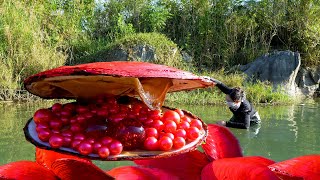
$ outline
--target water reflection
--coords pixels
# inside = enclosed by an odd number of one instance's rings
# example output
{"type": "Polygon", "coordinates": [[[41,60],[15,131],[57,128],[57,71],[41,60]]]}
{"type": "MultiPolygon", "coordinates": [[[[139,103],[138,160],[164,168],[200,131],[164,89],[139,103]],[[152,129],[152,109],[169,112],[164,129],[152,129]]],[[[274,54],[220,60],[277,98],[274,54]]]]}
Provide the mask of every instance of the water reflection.
{"type": "MultiPolygon", "coordinates": [[[[240,143],[243,150],[244,155],[254,155],[263,156],[279,161],[307,154],[320,154],[319,132],[320,124],[317,119],[320,115],[319,106],[320,108],[320,102],[313,102],[302,105],[280,106],[260,106],[256,107],[261,117],[262,121],[260,125],[250,127],[249,130],[229,128],[239,140],[240,143]]],[[[196,107],[198,106],[183,106],[183,108],[189,110],[202,118],[206,123],[214,123],[221,120],[228,120],[232,115],[227,107],[217,106],[212,107],[208,106],[196,107]]]]}
{"type": "MultiPolygon", "coordinates": [[[[320,154],[320,144],[319,140],[320,134],[320,124],[318,118],[320,115],[319,107],[320,103],[306,103],[303,105],[281,106],[260,106],[256,107],[262,119],[262,123],[251,127],[247,130],[230,128],[230,129],[238,139],[243,150],[244,155],[257,155],[266,157],[274,160],[279,161],[307,154],[320,154]]],[[[19,160],[34,160],[34,156],[35,150],[34,146],[26,141],[22,129],[27,121],[37,109],[51,106],[54,102],[46,103],[20,104],[0,104],[0,165],[19,160]]],[[[232,115],[227,106],[191,106],[171,105],[171,107],[178,107],[187,110],[200,117],[207,123],[214,123],[221,120],[228,120],[232,115]]],[[[103,169],[110,169],[122,165],[132,165],[133,163],[129,161],[115,162],[110,162],[94,161],[97,165],[103,169]]]]}
{"type": "MultiPolygon", "coordinates": [[[[289,122],[288,126],[291,127],[290,131],[294,132],[295,137],[294,142],[297,142],[298,134],[298,128],[296,120],[295,116],[294,118],[295,112],[295,106],[292,106],[288,108],[288,119],[287,119],[289,122]]],[[[302,115],[301,117],[303,117],[302,115]]]]}
{"type": "Polygon", "coordinates": [[[248,136],[246,137],[250,138],[254,138],[258,137],[258,134],[260,130],[261,126],[261,124],[256,124],[252,126],[247,130],[248,134],[247,132],[248,136]]]}

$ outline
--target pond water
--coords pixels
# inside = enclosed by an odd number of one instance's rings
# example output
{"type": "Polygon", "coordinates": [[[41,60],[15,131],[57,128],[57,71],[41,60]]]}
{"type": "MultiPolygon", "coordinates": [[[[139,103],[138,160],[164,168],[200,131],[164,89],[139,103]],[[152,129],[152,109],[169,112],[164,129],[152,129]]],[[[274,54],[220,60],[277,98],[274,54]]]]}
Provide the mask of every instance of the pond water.
{"type": "MultiPolygon", "coordinates": [[[[261,126],[251,127],[249,130],[229,128],[238,139],[242,148],[244,155],[249,156],[257,155],[266,157],[276,161],[280,161],[299,156],[309,154],[320,154],[320,110],[320,102],[312,100],[301,104],[286,106],[260,106],[256,107],[261,117],[262,121],[261,126]]],[[[0,104],[0,165],[6,164],[14,161],[25,160],[34,161],[35,147],[25,140],[24,134],[22,129],[27,121],[38,108],[49,107],[55,102],[39,103],[25,103],[21,104],[11,103],[6,103],[0,104]]],[[[180,106],[170,106],[177,107],[187,110],[200,117],[208,124],[221,120],[227,120],[231,117],[231,113],[226,106],[180,106]]],[[[102,161],[94,161],[95,164],[105,170],[113,168],[122,165],[132,165],[133,163],[129,161],[116,161],[112,162],[102,161]]]]}

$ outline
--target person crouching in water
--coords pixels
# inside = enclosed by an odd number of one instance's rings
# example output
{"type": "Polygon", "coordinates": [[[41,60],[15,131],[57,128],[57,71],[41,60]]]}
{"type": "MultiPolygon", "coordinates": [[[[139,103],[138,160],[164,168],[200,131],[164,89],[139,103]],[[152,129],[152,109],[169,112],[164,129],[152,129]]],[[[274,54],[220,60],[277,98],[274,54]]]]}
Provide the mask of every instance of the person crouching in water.
{"type": "Polygon", "coordinates": [[[258,113],[251,104],[245,97],[245,93],[244,92],[241,88],[237,87],[233,88],[230,88],[221,82],[217,80],[211,78],[212,81],[215,82],[217,87],[225,94],[226,94],[226,102],[230,110],[233,114],[233,117],[228,121],[219,121],[217,124],[229,127],[247,129],[252,125],[260,123],[261,121],[260,117],[258,113]]]}

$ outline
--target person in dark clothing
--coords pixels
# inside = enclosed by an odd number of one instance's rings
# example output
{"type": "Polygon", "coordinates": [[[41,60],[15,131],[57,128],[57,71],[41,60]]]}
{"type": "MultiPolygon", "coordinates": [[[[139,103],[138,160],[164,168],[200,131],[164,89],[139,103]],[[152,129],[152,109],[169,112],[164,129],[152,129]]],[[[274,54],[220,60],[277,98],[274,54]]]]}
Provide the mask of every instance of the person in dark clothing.
{"type": "Polygon", "coordinates": [[[223,125],[229,127],[247,129],[251,126],[249,125],[257,124],[261,122],[260,118],[258,113],[251,104],[245,97],[245,93],[244,92],[241,88],[237,87],[233,88],[230,88],[221,82],[212,78],[210,78],[223,93],[226,94],[226,102],[229,107],[230,111],[233,113],[233,117],[228,121],[227,122],[223,121],[218,122],[218,124],[223,125]]]}

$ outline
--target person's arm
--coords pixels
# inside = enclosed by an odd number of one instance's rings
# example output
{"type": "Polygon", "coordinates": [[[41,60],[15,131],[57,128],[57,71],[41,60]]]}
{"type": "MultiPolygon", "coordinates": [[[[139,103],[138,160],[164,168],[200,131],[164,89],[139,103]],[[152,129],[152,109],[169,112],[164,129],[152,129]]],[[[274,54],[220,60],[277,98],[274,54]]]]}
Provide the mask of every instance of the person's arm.
{"type": "Polygon", "coordinates": [[[214,82],[215,84],[216,82],[216,86],[225,94],[230,94],[232,90],[233,89],[229,87],[224,84],[220,81],[213,78],[210,78],[210,80],[214,82]]]}
{"type": "Polygon", "coordinates": [[[226,122],[226,126],[229,127],[235,128],[248,129],[250,126],[250,114],[248,113],[246,113],[244,117],[244,119],[243,123],[238,122],[228,121],[226,122]]]}

